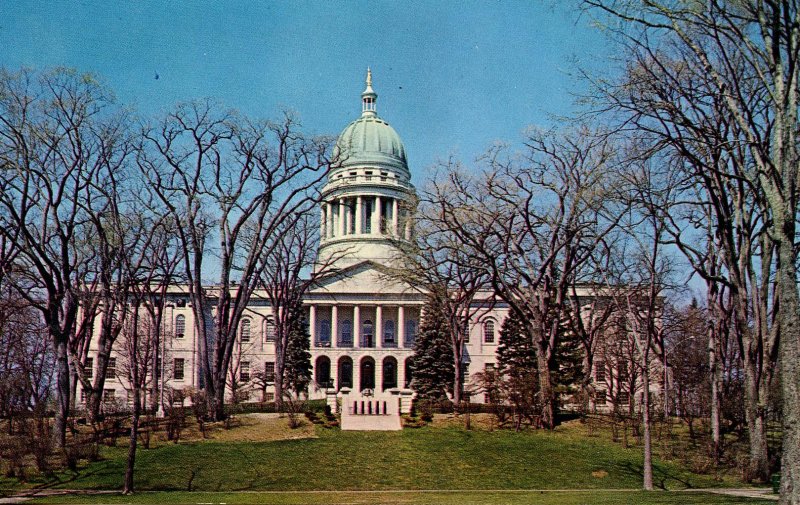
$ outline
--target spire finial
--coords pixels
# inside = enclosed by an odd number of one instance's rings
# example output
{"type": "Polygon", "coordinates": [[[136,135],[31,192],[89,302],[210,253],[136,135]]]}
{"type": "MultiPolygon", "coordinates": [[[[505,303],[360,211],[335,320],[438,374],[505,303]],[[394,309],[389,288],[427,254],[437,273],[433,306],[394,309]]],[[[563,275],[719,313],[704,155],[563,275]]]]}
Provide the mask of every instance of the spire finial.
{"type": "Polygon", "coordinates": [[[371,70],[368,66],[366,78],[366,88],[362,94],[362,116],[376,116],[376,105],[375,105],[377,96],[372,87],[372,77],[371,70]]]}

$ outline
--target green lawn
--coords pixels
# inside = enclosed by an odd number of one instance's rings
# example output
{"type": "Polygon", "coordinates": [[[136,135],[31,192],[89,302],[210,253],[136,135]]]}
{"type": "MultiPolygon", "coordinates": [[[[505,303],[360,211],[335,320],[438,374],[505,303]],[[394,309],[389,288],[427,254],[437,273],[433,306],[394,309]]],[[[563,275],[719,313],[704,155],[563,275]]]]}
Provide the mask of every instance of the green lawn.
{"type": "MultiPolygon", "coordinates": [[[[427,427],[396,432],[347,432],[317,429],[317,438],[263,442],[209,441],[174,445],[170,444],[137,452],[136,489],[155,491],[214,491],[352,490],[537,489],[635,489],[641,487],[641,454],[639,449],[626,449],[600,438],[590,438],[568,429],[553,432],[467,431],[453,427],[427,427]]],[[[45,486],[72,489],[120,489],[124,472],[125,450],[121,447],[104,449],[102,461],[86,465],[76,473],[65,472],[45,486]]],[[[733,482],[718,482],[710,477],[692,474],[673,462],[655,462],[656,487],[667,489],[737,485],[733,482]]]]}
{"type": "MultiPolygon", "coordinates": [[[[191,440],[177,444],[158,442],[153,449],[138,451],[135,481],[138,494],[129,497],[115,494],[62,496],[36,499],[39,503],[253,503],[364,504],[368,503],[465,505],[534,503],[573,504],[672,504],[771,503],[767,501],[679,491],[688,488],[735,487],[742,485],[729,477],[721,479],[691,473],[676,462],[655,461],[655,486],[670,492],[642,493],[641,488],[641,448],[625,448],[603,436],[587,436],[585,425],[569,423],[552,432],[531,430],[519,433],[481,429],[466,431],[459,425],[438,424],[399,432],[345,432],[309,426],[299,430],[288,430],[283,419],[248,420],[236,428],[229,430],[218,429],[211,440],[191,440]]],[[[103,448],[101,461],[84,465],[76,472],[65,471],[50,481],[33,481],[26,487],[75,490],[120,490],[124,472],[126,448],[103,448]]],[[[0,496],[12,494],[19,484],[0,478],[0,496]]]]}
{"type": "Polygon", "coordinates": [[[61,496],[35,500],[31,503],[85,504],[89,503],[128,504],[174,503],[193,504],[248,504],[325,505],[338,504],[365,505],[378,503],[388,505],[527,505],[537,504],[558,505],[653,505],[758,504],[764,505],[776,503],[772,501],[714,495],[706,493],[619,491],[573,491],[569,492],[539,491],[522,491],[424,492],[402,492],[380,491],[376,492],[276,492],[272,493],[260,492],[227,493],[153,492],[138,493],[131,496],[109,495],[83,496],[61,496]]]}

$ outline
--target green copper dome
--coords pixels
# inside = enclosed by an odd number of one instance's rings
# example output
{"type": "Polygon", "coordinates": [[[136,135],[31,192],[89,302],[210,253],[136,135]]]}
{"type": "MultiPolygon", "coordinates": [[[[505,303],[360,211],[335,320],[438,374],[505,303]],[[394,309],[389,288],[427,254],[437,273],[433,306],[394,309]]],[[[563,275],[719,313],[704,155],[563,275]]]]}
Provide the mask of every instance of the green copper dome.
{"type": "Polygon", "coordinates": [[[377,95],[373,90],[371,84],[371,72],[367,71],[367,86],[362,95],[362,115],[343,130],[336,143],[336,153],[342,157],[342,167],[365,166],[375,165],[382,167],[400,169],[407,173],[408,169],[404,145],[396,131],[385,121],[378,117],[375,110],[375,103],[377,95]]]}

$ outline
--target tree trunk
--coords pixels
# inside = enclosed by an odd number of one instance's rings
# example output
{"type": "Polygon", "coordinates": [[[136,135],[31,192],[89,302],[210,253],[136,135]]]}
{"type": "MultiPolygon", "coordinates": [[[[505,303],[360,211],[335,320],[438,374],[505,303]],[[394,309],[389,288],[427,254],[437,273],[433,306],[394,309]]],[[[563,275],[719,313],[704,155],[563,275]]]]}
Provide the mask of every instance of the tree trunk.
{"type": "Polygon", "coordinates": [[[53,438],[58,448],[63,448],[66,443],[66,436],[67,420],[69,415],[70,399],[70,371],[67,353],[67,339],[59,335],[53,337],[56,357],[57,395],[57,401],[53,431],[53,438]]]}
{"type": "Polygon", "coordinates": [[[767,441],[765,429],[766,425],[764,417],[766,409],[760,404],[758,380],[754,365],[747,356],[749,351],[745,350],[744,362],[745,380],[745,415],[747,423],[749,442],[749,459],[747,472],[745,477],[747,481],[764,483],[768,480],[769,472],[769,465],[767,449],[767,441]]]}
{"type": "Polygon", "coordinates": [[[215,421],[221,421],[225,419],[225,392],[226,392],[224,376],[223,379],[216,387],[212,399],[212,408],[209,412],[212,414],[215,421]]]}
{"type": "Polygon", "coordinates": [[[461,361],[461,353],[454,353],[454,366],[453,399],[453,403],[456,407],[460,405],[462,400],[463,371],[461,361]]]}
{"type": "Polygon", "coordinates": [[[131,424],[127,462],[122,494],[127,495],[134,493],[134,471],[137,446],[138,431],[141,409],[141,405],[140,392],[134,388],[134,399],[133,410],[131,418],[131,424]]]}
{"type": "Polygon", "coordinates": [[[550,373],[549,361],[537,344],[537,357],[538,379],[542,404],[542,419],[541,423],[543,428],[550,429],[555,429],[555,413],[553,391],[550,373]]]}
{"type": "Polygon", "coordinates": [[[719,385],[720,385],[720,369],[717,357],[717,351],[718,347],[715,328],[710,327],[708,348],[709,356],[709,369],[711,386],[710,399],[710,415],[712,446],[712,452],[715,463],[718,464],[721,454],[720,421],[720,413],[721,409],[719,385]]]}
{"type": "Polygon", "coordinates": [[[781,505],[800,505],[800,348],[800,300],[798,299],[796,266],[792,240],[794,236],[794,221],[790,219],[784,226],[789,229],[783,234],[791,239],[780,241],[778,248],[779,261],[778,270],[778,285],[781,310],[779,321],[780,334],[779,345],[779,354],[783,401],[783,410],[782,421],[783,427],[780,501],[781,505]]]}
{"type": "MultiPolygon", "coordinates": [[[[285,372],[285,347],[283,344],[283,330],[278,330],[276,337],[275,371],[274,383],[274,387],[276,407],[277,411],[282,411],[283,405],[283,397],[284,391],[283,384],[283,380],[285,372]]],[[[352,387],[352,391],[359,391],[359,385],[353,381],[352,387]]],[[[353,364],[353,368],[359,365],[354,362],[353,364]]],[[[353,380],[355,377],[355,370],[353,370],[353,380]]]]}
{"type": "Polygon", "coordinates": [[[653,490],[652,448],[651,443],[650,401],[649,386],[650,380],[649,375],[648,350],[641,352],[642,358],[642,407],[644,447],[643,464],[643,489],[649,491],[653,490]]]}

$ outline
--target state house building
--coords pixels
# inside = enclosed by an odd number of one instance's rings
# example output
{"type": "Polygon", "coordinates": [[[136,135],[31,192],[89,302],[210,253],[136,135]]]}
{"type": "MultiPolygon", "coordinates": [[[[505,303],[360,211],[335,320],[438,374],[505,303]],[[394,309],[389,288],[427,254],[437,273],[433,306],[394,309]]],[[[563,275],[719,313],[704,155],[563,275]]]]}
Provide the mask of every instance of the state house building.
{"type": "MultiPolygon", "coordinates": [[[[375,92],[368,72],[365,89],[361,95],[362,113],[344,129],[338,138],[336,147],[343,155],[343,165],[331,171],[322,191],[320,239],[318,265],[332,261],[337,268],[335,274],[325,276],[307,295],[304,300],[311,339],[313,382],[309,389],[310,398],[320,398],[343,390],[358,394],[365,390],[409,397],[413,394],[409,361],[426,297],[412,286],[388,278],[381,266],[390,265],[396,254],[396,240],[410,240],[408,213],[414,206],[415,195],[403,142],[395,130],[377,114],[375,92]]],[[[271,401],[274,397],[270,386],[265,390],[255,383],[256,374],[267,375],[274,371],[275,347],[269,304],[256,299],[248,308],[241,323],[232,366],[242,390],[250,392],[250,401],[271,401]]],[[[175,286],[166,313],[165,386],[175,389],[197,388],[199,384],[199,349],[192,310],[188,303],[188,295],[175,286]]],[[[498,304],[492,308],[476,310],[470,323],[465,355],[466,385],[469,375],[495,366],[500,325],[508,312],[507,306],[498,304]]],[[[105,397],[123,400],[127,393],[123,379],[116,377],[113,357],[107,375],[105,397]]],[[[91,351],[96,352],[96,341],[91,351]]]]}

